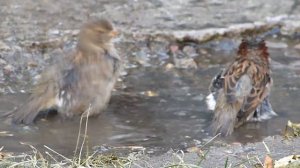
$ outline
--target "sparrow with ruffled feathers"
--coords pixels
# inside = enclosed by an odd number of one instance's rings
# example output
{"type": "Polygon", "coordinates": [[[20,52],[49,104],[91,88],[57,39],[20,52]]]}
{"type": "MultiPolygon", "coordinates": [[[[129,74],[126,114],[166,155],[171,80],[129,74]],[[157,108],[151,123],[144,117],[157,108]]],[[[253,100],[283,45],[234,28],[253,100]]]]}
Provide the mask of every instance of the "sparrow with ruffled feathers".
{"type": "Polygon", "coordinates": [[[266,45],[264,40],[256,39],[243,39],[239,47],[236,58],[232,64],[230,64],[228,68],[217,75],[212,81],[210,88],[211,93],[207,98],[207,103],[210,109],[214,110],[214,114],[212,126],[213,131],[215,134],[220,133],[225,136],[229,135],[235,130],[233,129],[240,126],[249,120],[257,120],[266,119],[276,115],[272,108],[268,98],[272,84],[272,81],[270,67],[270,60],[266,45]],[[213,97],[217,97],[216,103],[213,101],[213,97]]]}
{"type": "Polygon", "coordinates": [[[38,83],[34,88],[29,98],[28,102],[12,114],[12,119],[14,123],[32,124],[42,113],[54,110],[64,118],[71,118],[75,115],[82,115],[90,106],[89,116],[96,115],[100,113],[106,106],[111,96],[111,93],[120,71],[122,63],[122,59],[118,54],[112,42],[117,33],[110,22],[104,19],[101,19],[89,22],[82,27],[78,36],[78,43],[75,52],[64,57],[62,61],[52,66],[40,75],[41,77],[38,83]]]}

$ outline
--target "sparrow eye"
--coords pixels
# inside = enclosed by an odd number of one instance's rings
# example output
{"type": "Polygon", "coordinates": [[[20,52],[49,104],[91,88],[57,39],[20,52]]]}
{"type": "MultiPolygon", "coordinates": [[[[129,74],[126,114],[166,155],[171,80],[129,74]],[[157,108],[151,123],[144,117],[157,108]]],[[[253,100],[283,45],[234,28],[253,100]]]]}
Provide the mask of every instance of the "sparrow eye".
{"type": "Polygon", "coordinates": [[[99,28],[100,29],[96,29],[94,30],[98,33],[104,33],[105,31],[103,29],[99,28]]]}

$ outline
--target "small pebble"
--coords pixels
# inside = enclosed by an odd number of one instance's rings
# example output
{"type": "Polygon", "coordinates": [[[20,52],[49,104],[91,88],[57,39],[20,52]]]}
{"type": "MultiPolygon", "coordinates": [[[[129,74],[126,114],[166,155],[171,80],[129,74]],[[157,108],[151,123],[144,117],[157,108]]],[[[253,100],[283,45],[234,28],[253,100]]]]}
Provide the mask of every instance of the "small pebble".
{"type": "Polygon", "coordinates": [[[197,54],[195,48],[190,46],[186,46],[183,48],[183,52],[189,56],[190,57],[195,57],[199,55],[197,54]]]}
{"type": "Polygon", "coordinates": [[[154,152],[155,151],[150,151],[152,150],[146,152],[149,154],[153,154],[154,152]]]}
{"type": "Polygon", "coordinates": [[[195,61],[193,60],[195,59],[189,58],[182,58],[180,59],[174,59],[175,65],[175,67],[185,69],[197,69],[197,65],[195,61]]]}
{"type": "Polygon", "coordinates": [[[200,49],[199,52],[203,55],[207,55],[208,53],[209,52],[205,49],[200,49]]]}
{"type": "Polygon", "coordinates": [[[7,60],[6,62],[5,60],[0,58],[0,65],[6,65],[7,64],[7,60]]]}
{"type": "Polygon", "coordinates": [[[294,46],[294,48],[300,50],[300,44],[298,44],[294,46]]]}
{"type": "Polygon", "coordinates": [[[229,150],[225,150],[224,152],[229,154],[233,154],[233,151],[229,150]]]}
{"type": "Polygon", "coordinates": [[[60,33],[60,31],[58,30],[49,30],[48,34],[51,35],[59,35],[60,33]]]}
{"type": "Polygon", "coordinates": [[[38,66],[37,62],[33,61],[28,61],[27,66],[30,67],[37,67],[38,66]]]}
{"type": "Polygon", "coordinates": [[[8,45],[1,41],[0,42],[0,50],[5,51],[7,51],[11,49],[8,45]]]}
{"type": "Polygon", "coordinates": [[[174,68],[174,65],[170,63],[169,63],[164,67],[168,70],[170,70],[174,68]]]}
{"type": "Polygon", "coordinates": [[[176,112],[175,115],[180,116],[186,116],[187,114],[187,112],[185,111],[179,111],[181,112],[176,112]]]}
{"type": "Polygon", "coordinates": [[[248,135],[248,134],[244,136],[247,138],[253,138],[253,136],[252,135],[248,135]]]}
{"type": "Polygon", "coordinates": [[[9,75],[14,69],[15,68],[11,65],[9,64],[3,67],[3,71],[5,75],[9,75]]]}

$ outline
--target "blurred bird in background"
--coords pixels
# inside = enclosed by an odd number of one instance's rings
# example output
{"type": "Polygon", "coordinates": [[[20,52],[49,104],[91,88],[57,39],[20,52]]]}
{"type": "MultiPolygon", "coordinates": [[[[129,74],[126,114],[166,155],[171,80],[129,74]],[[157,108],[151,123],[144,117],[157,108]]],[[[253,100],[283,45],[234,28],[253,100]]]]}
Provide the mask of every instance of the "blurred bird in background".
{"type": "Polygon", "coordinates": [[[82,27],[79,34],[77,47],[74,53],[68,55],[60,62],[52,66],[41,74],[41,78],[33,90],[29,98],[27,103],[12,113],[12,121],[15,123],[32,124],[40,115],[54,110],[55,111],[64,118],[71,118],[75,115],[87,115],[91,116],[99,114],[106,106],[111,96],[111,93],[120,71],[122,63],[122,59],[118,54],[112,42],[112,40],[117,34],[112,25],[108,20],[102,19],[89,22],[82,27]],[[88,114],[83,113],[90,107],[90,109],[88,114]]]}
{"type": "Polygon", "coordinates": [[[231,135],[234,129],[242,125],[247,121],[251,120],[258,121],[265,120],[277,115],[273,110],[268,98],[272,84],[272,81],[270,67],[270,60],[268,50],[264,40],[256,39],[243,39],[241,43],[236,57],[235,58],[234,62],[229,65],[226,70],[222,71],[213,78],[210,87],[210,93],[206,99],[208,109],[213,110],[214,114],[212,125],[212,129],[215,134],[220,133],[224,136],[231,135]]]}

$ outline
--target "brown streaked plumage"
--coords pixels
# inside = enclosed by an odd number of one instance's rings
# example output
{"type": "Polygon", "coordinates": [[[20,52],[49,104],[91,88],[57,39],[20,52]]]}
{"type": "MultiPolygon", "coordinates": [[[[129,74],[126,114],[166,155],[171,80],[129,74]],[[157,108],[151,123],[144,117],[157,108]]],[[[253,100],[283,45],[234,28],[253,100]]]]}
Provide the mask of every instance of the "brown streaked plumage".
{"type": "Polygon", "coordinates": [[[243,39],[233,63],[223,72],[218,75],[213,81],[211,88],[215,89],[217,93],[217,99],[214,110],[214,114],[212,128],[215,134],[220,133],[226,136],[231,134],[235,128],[239,127],[247,121],[254,118],[256,114],[266,113],[272,115],[277,115],[273,111],[269,102],[268,97],[272,83],[272,80],[270,74],[269,55],[264,41],[255,39],[243,39]]]}
{"type": "Polygon", "coordinates": [[[111,92],[118,77],[122,61],[115,49],[114,45],[111,40],[117,34],[110,22],[104,19],[102,19],[86,23],[80,31],[78,38],[78,44],[74,53],[67,56],[60,62],[54,65],[40,75],[41,77],[38,83],[34,88],[32,93],[29,98],[28,102],[13,113],[13,122],[18,124],[20,123],[29,124],[33,123],[42,112],[47,112],[50,110],[54,110],[64,117],[69,118],[73,117],[75,115],[80,115],[91,106],[89,116],[98,114],[105,108],[111,96],[111,92]]]}

